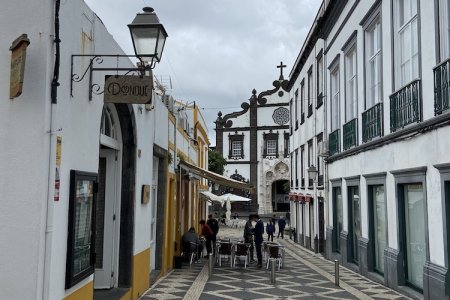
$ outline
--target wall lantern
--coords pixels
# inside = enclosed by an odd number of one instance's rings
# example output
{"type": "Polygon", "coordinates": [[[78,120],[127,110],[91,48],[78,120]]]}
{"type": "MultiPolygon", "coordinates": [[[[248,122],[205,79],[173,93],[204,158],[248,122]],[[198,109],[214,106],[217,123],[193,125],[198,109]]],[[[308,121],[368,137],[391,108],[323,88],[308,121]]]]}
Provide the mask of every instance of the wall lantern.
{"type": "Polygon", "coordinates": [[[316,179],[316,177],[318,172],[314,165],[311,165],[307,170],[308,174],[308,178],[312,179],[314,182],[316,179]]]}
{"type": "Polygon", "coordinates": [[[130,31],[134,49],[136,56],[145,64],[153,68],[156,62],[160,62],[166,39],[168,36],[164,26],[160,23],[159,19],[154,11],[152,7],[143,7],[143,13],[138,13],[132,23],[128,25],[130,31]]]}

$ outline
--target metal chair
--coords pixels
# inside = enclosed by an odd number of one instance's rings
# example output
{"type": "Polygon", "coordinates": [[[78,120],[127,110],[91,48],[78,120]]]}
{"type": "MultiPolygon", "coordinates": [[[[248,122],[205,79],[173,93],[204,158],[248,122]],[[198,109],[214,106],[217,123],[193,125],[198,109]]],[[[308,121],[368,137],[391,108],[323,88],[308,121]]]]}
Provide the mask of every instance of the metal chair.
{"type": "Polygon", "coordinates": [[[233,250],[232,243],[228,242],[222,242],[218,244],[218,262],[220,267],[221,265],[222,258],[228,258],[230,262],[230,267],[232,267],[233,263],[233,250]]]}
{"type": "Polygon", "coordinates": [[[183,243],[183,252],[185,260],[185,261],[189,261],[190,266],[193,262],[194,262],[198,260],[199,256],[198,252],[199,250],[199,245],[195,243],[191,242],[187,242],[183,243]]]}
{"type": "Polygon", "coordinates": [[[262,250],[263,258],[267,260],[268,260],[268,249],[269,245],[273,245],[278,246],[279,244],[275,242],[268,241],[264,241],[262,245],[262,250]]]}
{"type": "Polygon", "coordinates": [[[268,254],[266,268],[267,270],[269,267],[269,263],[271,258],[275,259],[275,262],[279,261],[278,262],[278,269],[280,269],[283,264],[283,256],[284,248],[280,245],[268,245],[268,254]]]}
{"type": "Polygon", "coordinates": [[[238,243],[234,245],[234,255],[233,264],[234,268],[236,265],[236,261],[237,257],[240,261],[243,257],[244,261],[244,268],[246,268],[249,257],[249,252],[250,244],[248,243],[238,243]]]}

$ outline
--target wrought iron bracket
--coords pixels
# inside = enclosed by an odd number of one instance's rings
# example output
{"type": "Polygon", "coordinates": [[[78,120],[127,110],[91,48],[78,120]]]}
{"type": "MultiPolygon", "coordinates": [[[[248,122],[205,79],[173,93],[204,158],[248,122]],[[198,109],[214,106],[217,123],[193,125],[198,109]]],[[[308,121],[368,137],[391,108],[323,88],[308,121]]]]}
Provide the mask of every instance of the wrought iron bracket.
{"type": "Polygon", "coordinates": [[[118,75],[124,75],[133,74],[141,76],[144,76],[146,71],[154,68],[154,62],[152,65],[144,64],[137,55],[123,55],[101,54],[78,54],[71,56],[71,73],[70,92],[70,96],[74,97],[73,93],[74,83],[81,83],[87,76],[88,82],[88,95],[89,101],[92,101],[93,94],[100,95],[104,93],[101,84],[94,82],[93,76],[94,72],[103,72],[114,71],[118,75]],[[130,60],[125,60],[125,58],[139,58],[138,67],[133,68],[129,67],[121,67],[122,65],[129,64],[130,60]],[[75,70],[78,65],[84,58],[88,58],[88,66],[83,70],[75,70]],[[107,66],[103,67],[101,66],[105,61],[108,60],[107,66]],[[115,57],[115,67],[108,65],[113,63],[115,57]]]}

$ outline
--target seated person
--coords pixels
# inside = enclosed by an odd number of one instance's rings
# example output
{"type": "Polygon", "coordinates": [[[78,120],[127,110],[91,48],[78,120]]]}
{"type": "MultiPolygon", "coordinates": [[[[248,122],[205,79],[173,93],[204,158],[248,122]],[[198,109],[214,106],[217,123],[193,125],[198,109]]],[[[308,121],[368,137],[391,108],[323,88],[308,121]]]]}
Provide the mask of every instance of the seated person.
{"type": "MultiPolygon", "coordinates": [[[[196,252],[197,256],[197,260],[199,258],[202,250],[202,245],[200,242],[199,238],[196,233],[194,227],[192,227],[182,236],[182,240],[183,250],[185,254],[189,254],[193,252],[196,252]]],[[[185,259],[189,260],[189,256],[185,256],[185,259]]]]}

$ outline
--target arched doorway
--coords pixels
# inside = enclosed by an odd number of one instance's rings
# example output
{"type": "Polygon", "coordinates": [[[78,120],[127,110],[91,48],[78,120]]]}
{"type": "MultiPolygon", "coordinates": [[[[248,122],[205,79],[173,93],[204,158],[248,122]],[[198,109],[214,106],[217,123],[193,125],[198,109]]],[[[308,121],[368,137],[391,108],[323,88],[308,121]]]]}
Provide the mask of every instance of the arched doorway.
{"type": "Polygon", "coordinates": [[[100,126],[99,147],[98,190],[95,214],[95,235],[96,259],[94,279],[94,289],[108,289],[121,286],[128,287],[131,283],[131,273],[134,212],[134,200],[133,196],[135,169],[135,138],[132,106],[121,104],[117,105],[111,104],[104,104],[102,111],[100,126]]]}
{"type": "Polygon", "coordinates": [[[286,212],[290,211],[289,192],[289,181],[287,180],[277,180],[279,181],[274,181],[272,184],[272,206],[273,212],[286,212]]]}

